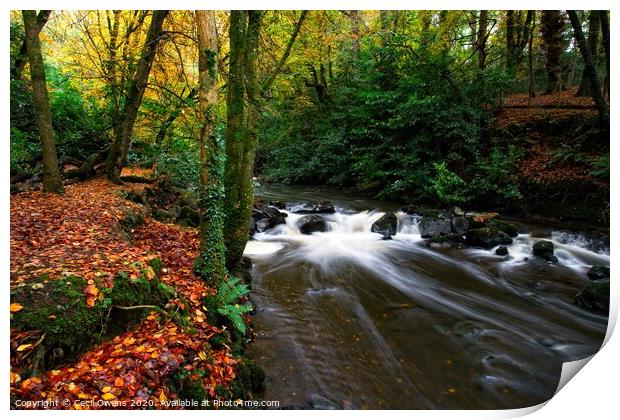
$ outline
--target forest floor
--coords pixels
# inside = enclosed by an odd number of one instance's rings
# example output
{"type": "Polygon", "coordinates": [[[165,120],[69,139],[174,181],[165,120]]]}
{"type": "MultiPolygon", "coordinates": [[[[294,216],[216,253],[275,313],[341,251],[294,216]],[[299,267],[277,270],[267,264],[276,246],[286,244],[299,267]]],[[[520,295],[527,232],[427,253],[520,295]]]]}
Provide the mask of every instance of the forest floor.
{"type": "MultiPolygon", "coordinates": [[[[40,332],[11,331],[11,362],[10,387],[12,399],[36,401],[45,400],[71,401],[67,408],[98,408],[96,401],[104,401],[118,407],[131,408],[130,404],[164,408],[177,396],[167,386],[167,375],[179,371],[200,381],[211,397],[216,396],[216,386],[227,388],[235,376],[236,359],[226,350],[205,350],[205,341],[222,331],[206,322],[202,298],[213,293],[193,272],[192,267],[199,245],[197,230],[159,222],[149,217],[128,235],[119,230],[119,222],[127,208],[137,205],[124,199],[122,190],[141,189],[144,185],[117,186],[104,179],[94,179],[65,187],[63,195],[28,192],[12,195],[10,205],[11,249],[10,278],[11,288],[23,285],[42,288],[41,283],[58,281],[69,275],[82,277],[92,285],[92,279],[112,287],[112,279],[121,272],[131,273],[136,262],[159,258],[164,263],[160,279],[162,283],[172,286],[190,307],[186,321],[189,326],[183,327],[152,312],[136,327],[108,341],[100,342],[76,360],[39,375],[28,377],[28,356],[42,340],[40,332]],[[95,405],[84,407],[79,405],[78,400],[95,401],[95,405]]],[[[102,298],[95,288],[86,287],[83,300],[102,298]]],[[[11,314],[25,309],[20,302],[11,302],[11,314]]]]}
{"type": "MultiPolygon", "coordinates": [[[[554,94],[541,94],[529,100],[527,94],[514,94],[506,98],[504,107],[499,110],[491,128],[494,135],[520,145],[523,151],[518,163],[515,175],[519,184],[535,192],[535,200],[543,201],[548,198],[557,201],[566,199],[566,193],[574,186],[576,191],[599,202],[609,194],[609,180],[592,175],[593,164],[602,158],[609,150],[609,145],[600,143],[598,128],[598,114],[593,101],[590,97],[575,97],[577,86],[554,94]],[[538,195],[537,191],[546,191],[538,195]]],[[[608,220],[608,209],[594,215],[574,213],[567,218],[587,219],[593,222],[608,220]]],[[[554,213],[548,217],[558,217],[554,213]]]]}

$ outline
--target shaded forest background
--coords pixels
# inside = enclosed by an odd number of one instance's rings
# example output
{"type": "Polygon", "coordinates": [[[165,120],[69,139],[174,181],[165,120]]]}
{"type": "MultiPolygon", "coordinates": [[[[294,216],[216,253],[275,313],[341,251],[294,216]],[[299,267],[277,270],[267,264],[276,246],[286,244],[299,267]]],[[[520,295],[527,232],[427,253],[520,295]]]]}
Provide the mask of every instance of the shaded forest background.
{"type": "MultiPolygon", "coordinates": [[[[592,196],[597,208],[589,215],[577,210],[567,218],[605,221],[609,210],[604,200],[609,171],[608,134],[603,113],[608,112],[609,60],[608,12],[593,11],[574,12],[598,76],[603,104],[589,99],[594,95],[574,27],[565,11],[269,11],[261,13],[256,56],[256,92],[244,98],[248,107],[256,110],[257,149],[254,174],[265,181],[322,185],[352,189],[383,199],[441,204],[466,204],[473,207],[510,206],[551,196],[565,204],[567,184],[555,185],[550,194],[546,187],[560,179],[578,178],[580,197],[592,196]],[[518,114],[528,108],[527,117],[518,114]]],[[[140,60],[152,13],[148,11],[51,12],[41,23],[41,37],[59,167],[70,170],[92,161],[89,174],[105,154],[110,161],[110,147],[127,127],[127,105],[140,60]]],[[[200,165],[197,140],[201,126],[196,108],[198,97],[197,35],[192,11],[171,11],[163,19],[143,97],[136,110],[135,124],[127,134],[129,141],[118,166],[133,165],[155,168],[180,188],[198,190],[200,165]]],[[[25,57],[23,24],[19,12],[11,18],[11,181],[40,177],[42,157],[25,57]]],[[[234,68],[228,38],[230,22],[227,12],[217,12],[219,74],[217,84],[221,98],[231,89],[229,68],[234,68]]],[[[226,132],[226,104],[221,100],[216,110],[216,133],[222,142],[226,132]]]]}

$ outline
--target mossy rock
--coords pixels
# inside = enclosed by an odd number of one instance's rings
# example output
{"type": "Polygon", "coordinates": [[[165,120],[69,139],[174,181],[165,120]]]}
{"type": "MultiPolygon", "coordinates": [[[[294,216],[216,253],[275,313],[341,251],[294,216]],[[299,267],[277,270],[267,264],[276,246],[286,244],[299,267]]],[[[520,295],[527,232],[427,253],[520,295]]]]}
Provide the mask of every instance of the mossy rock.
{"type": "Polygon", "coordinates": [[[599,280],[607,278],[610,278],[610,268],[606,266],[597,265],[593,265],[587,273],[588,278],[591,280],[599,280]]]}
{"type": "Polygon", "coordinates": [[[173,375],[168,381],[168,387],[177,394],[177,399],[192,402],[195,406],[191,405],[184,407],[187,409],[203,409],[207,407],[201,405],[203,401],[211,400],[207,390],[203,386],[200,379],[190,377],[189,375],[180,373],[173,375]]]}
{"type": "Polygon", "coordinates": [[[198,211],[191,208],[187,206],[182,206],[180,212],[178,219],[178,223],[185,226],[192,227],[198,227],[200,224],[200,215],[198,211]]]}
{"type": "Polygon", "coordinates": [[[264,383],[266,375],[262,367],[251,359],[246,358],[242,358],[235,368],[236,374],[236,378],[231,384],[232,399],[242,399],[244,400],[253,399],[257,393],[261,392],[264,388],[264,383]]]}
{"type": "Polygon", "coordinates": [[[467,232],[465,239],[465,244],[471,246],[489,249],[499,245],[507,245],[512,244],[513,240],[505,233],[497,229],[491,228],[480,228],[476,229],[473,229],[467,232]]]}
{"type": "Polygon", "coordinates": [[[150,211],[147,207],[143,206],[139,206],[135,208],[123,208],[124,213],[123,217],[119,220],[119,224],[122,229],[126,231],[130,231],[140,226],[144,223],[145,217],[150,216],[150,211]]]}
{"type": "Polygon", "coordinates": [[[582,308],[607,315],[609,314],[610,290],[610,281],[609,279],[601,281],[594,281],[585,286],[575,297],[575,303],[582,308]]]}
{"type": "Polygon", "coordinates": [[[95,282],[95,286],[101,291],[93,307],[88,307],[84,290],[89,285],[85,279],[75,276],[68,276],[41,283],[30,283],[11,289],[11,301],[22,305],[23,309],[11,315],[11,328],[23,331],[40,331],[45,340],[41,344],[41,360],[33,364],[43,370],[52,368],[60,363],[68,361],[85,351],[95,343],[126,331],[128,327],[140,322],[150,309],[126,310],[117,307],[131,307],[141,305],[149,305],[162,307],[177,294],[172,287],[163,284],[156,278],[149,280],[145,277],[131,279],[123,272],[113,280],[114,284],[112,288],[105,288],[95,282]]]}
{"type": "Polygon", "coordinates": [[[112,304],[109,298],[97,301],[93,307],[87,307],[83,289],[87,287],[87,282],[83,279],[72,275],[45,283],[32,283],[17,287],[11,290],[11,301],[20,303],[24,308],[20,311],[12,314],[11,328],[27,331],[37,330],[46,335],[43,344],[46,349],[45,361],[44,365],[53,365],[65,358],[78,354],[97,340],[101,332],[102,322],[108,309],[112,304]]]}
{"type": "Polygon", "coordinates": [[[498,219],[494,218],[489,221],[487,225],[488,227],[496,229],[505,233],[511,237],[517,237],[519,233],[518,228],[514,225],[508,222],[498,219]]]}

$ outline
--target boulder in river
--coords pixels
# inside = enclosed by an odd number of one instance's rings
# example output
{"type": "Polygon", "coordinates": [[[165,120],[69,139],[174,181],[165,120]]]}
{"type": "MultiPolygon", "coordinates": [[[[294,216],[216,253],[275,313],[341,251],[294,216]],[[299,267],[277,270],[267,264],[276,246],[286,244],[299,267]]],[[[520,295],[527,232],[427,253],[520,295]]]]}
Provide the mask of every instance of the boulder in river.
{"type": "Polygon", "coordinates": [[[271,206],[276,207],[276,208],[281,210],[286,208],[286,204],[282,201],[276,200],[278,201],[271,201],[269,202],[269,206],[271,206]]]}
{"type": "Polygon", "coordinates": [[[252,219],[255,221],[256,231],[263,232],[267,230],[280,224],[286,223],[287,214],[279,211],[276,208],[264,205],[255,205],[252,212],[252,219]]]}
{"type": "Polygon", "coordinates": [[[466,234],[469,229],[469,223],[468,219],[461,215],[457,215],[451,219],[451,229],[453,234],[462,236],[466,234]]]}
{"type": "Polygon", "coordinates": [[[585,309],[606,314],[609,314],[610,290],[610,284],[609,279],[601,281],[594,281],[585,286],[575,297],[575,303],[579,306],[585,309]]]}
{"type": "Polygon", "coordinates": [[[480,228],[478,229],[473,229],[467,232],[465,239],[465,243],[470,246],[474,246],[489,249],[499,245],[508,245],[513,243],[512,239],[505,233],[499,230],[492,228],[480,228]]]}
{"type": "Polygon", "coordinates": [[[502,245],[496,249],[495,254],[499,256],[505,256],[509,254],[509,252],[506,246],[502,245]]]}
{"type": "Polygon", "coordinates": [[[492,218],[488,223],[487,226],[497,229],[505,233],[511,237],[515,237],[519,235],[518,228],[513,224],[496,218],[492,218]]]}
{"type": "Polygon", "coordinates": [[[310,234],[316,232],[325,232],[327,229],[327,225],[324,219],[320,215],[312,214],[301,217],[297,222],[297,226],[302,234],[310,234]]]}
{"type": "Polygon", "coordinates": [[[380,218],[372,224],[371,229],[372,232],[382,234],[384,237],[396,235],[397,229],[398,220],[396,216],[393,212],[387,212],[380,218]]]}
{"type": "Polygon", "coordinates": [[[426,241],[427,247],[435,249],[458,248],[462,247],[464,240],[462,235],[451,234],[453,235],[444,235],[436,236],[432,237],[426,241]]]}
{"type": "Polygon", "coordinates": [[[593,265],[590,269],[587,274],[588,278],[592,280],[599,280],[610,277],[610,268],[605,266],[597,265],[593,265]]]}
{"type": "Polygon", "coordinates": [[[442,235],[446,236],[452,234],[451,221],[450,219],[441,217],[423,217],[419,223],[419,227],[420,233],[422,238],[429,238],[442,235]]]}
{"type": "Polygon", "coordinates": [[[296,205],[291,208],[291,213],[302,214],[330,214],[335,213],[335,209],[332,203],[328,201],[320,201],[316,203],[304,203],[296,205]]]}
{"type": "Polygon", "coordinates": [[[559,260],[555,257],[554,252],[554,246],[552,242],[542,240],[537,242],[533,246],[533,255],[540,257],[551,263],[555,263],[559,260]]]}

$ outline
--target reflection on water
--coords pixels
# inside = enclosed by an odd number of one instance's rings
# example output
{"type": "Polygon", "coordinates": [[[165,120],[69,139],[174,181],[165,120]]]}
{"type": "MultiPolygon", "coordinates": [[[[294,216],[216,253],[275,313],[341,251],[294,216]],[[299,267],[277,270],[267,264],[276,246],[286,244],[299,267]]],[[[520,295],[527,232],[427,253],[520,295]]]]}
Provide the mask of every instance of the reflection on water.
{"type": "MultiPolygon", "coordinates": [[[[384,213],[363,211],[349,203],[364,204],[362,199],[332,199],[339,208],[337,214],[325,215],[330,231],[301,236],[295,222],[301,216],[290,213],[285,224],[258,235],[247,245],[246,254],[254,260],[251,298],[259,310],[253,318],[258,337],[247,350],[268,372],[264,399],[280,401],[280,406],[395,409],[456,408],[513,408],[534,405],[551,397],[557,385],[562,362],[584,358],[600,348],[608,319],[583,311],[572,304],[575,293],[587,283],[586,270],[593,264],[609,264],[609,255],[588,250],[584,238],[552,235],[559,263],[553,266],[530,257],[532,245],[537,239],[528,234],[519,235],[509,247],[510,257],[497,257],[491,249],[431,250],[420,237],[416,218],[399,212],[398,234],[390,241],[381,240],[381,235],[370,232],[370,225],[384,213]]],[[[266,197],[293,202],[292,191],[266,197]]],[[[302,200],[326,197],[304,194],[302,200]]]]}

